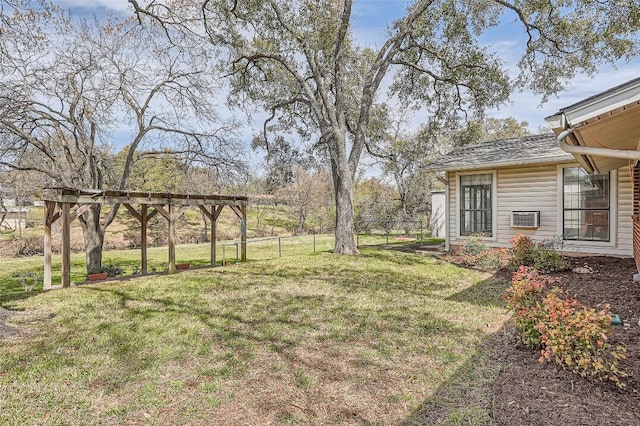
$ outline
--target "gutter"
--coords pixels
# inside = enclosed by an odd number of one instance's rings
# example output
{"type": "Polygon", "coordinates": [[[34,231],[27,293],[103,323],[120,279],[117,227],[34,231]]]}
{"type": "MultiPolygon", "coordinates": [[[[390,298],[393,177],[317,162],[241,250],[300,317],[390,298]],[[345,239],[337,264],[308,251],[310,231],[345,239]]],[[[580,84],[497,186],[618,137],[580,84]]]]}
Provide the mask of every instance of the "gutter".
{"type": "Polygon", "coordinates": [[[576,128],[570,128],[560,133],[556,138],[559,148],[564,151],[573,154],[588,155],[612,158],[616,158],[640,161],[640,151],[634,150],[623,150],[606,148],[586,147],[575,145],[571,145],[565,142],[566,138],[573,133],[576,128]]]}

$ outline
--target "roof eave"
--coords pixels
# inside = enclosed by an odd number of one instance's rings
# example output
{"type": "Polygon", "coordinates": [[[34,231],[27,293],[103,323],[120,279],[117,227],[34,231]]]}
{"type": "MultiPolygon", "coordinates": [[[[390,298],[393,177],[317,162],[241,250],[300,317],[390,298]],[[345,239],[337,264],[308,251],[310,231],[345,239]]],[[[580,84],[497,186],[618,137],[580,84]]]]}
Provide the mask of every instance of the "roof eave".
{"type": "Polygon", "coordinates": [[[640,101],[640,80],[633,84],[604,94],[599,97],[562,109],[560,114],[547,118],[546,121],[551,125],[549,119],[562,116],[566,123],[559,123],[565,125],[574,126],[578,125],[588,120],[625,106],[632,103],[640,101]]]}
{"type": "Polygon", "coordinates": [[[460,171],[500,168],[515,166],[538,164],[553,164],[574,161],[574,157],[570,154],[560,156],[541,159],[533,159],[526,161],[509,161],[493,162],[478,164],[469,164],[452,166],[434,167],[426,167],[422,169],[425,171],[430,171],[434,172],[439,171],[460,171]]]}
{"type": "Polygon", "coordinates": [[[545,118],[545,120],[552,130],[556,131],[556,129],[560,129],[564,130],[566,125],[566,122],[564,114],[560,113],[556,114],[545,118]]]}

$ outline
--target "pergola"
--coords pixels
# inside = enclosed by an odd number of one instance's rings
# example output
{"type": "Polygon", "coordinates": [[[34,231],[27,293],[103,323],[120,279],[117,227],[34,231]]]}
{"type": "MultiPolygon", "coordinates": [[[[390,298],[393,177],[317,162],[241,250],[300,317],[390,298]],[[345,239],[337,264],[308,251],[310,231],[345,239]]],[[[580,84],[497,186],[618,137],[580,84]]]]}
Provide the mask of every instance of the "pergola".
{"type": "Polygon", "coordinates": [[[94,204],[113,205],[120,204],[126,207],[130,214],[141,223],[141,270],[143,274],[147,272],[147,225],[149,220],[158,213],[165,218],[169,225],[168,246],[168,272],[173,274],[176,270],[175,246],[176,242],[176,222],[189,206],[197,206],[211,223],[211,249],[210,258],[211,266],[216,266],[216,240],[217,236],[216,223],[219,216],[225,206],[229,206],[239,219],[241,226],[241,260],[246,262],[246,210],[249,197],[217,195],[184,194],[101,190],[89,190],[66,188],[46,188],[43,192],[44,208],[44,281],[43,286],[45,290],[54,288],[51,283],[51,263],[52,255],[51,244],[52,226],[59,218],[61,222],[61,252],[62,256],[61,277],[61,287],[69,287],[71,283],[70,266],[70,240],[71,222],[88,210],[94,204]]]}

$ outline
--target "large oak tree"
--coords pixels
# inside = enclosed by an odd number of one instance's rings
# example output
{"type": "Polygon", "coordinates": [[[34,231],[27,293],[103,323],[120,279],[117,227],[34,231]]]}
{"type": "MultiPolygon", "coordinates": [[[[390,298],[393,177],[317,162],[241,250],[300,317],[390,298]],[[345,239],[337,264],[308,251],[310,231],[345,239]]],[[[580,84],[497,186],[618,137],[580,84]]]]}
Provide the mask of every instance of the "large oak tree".
{"type": "Polygon", "coordinates": [[[562,89],[564,83],[578,72],[594,72],[599,64],[637,54],[637,32],[640,20],[638,1],[610,2],[583,0],[416,0],[410,4],[405,15],[391,24],[385,41],[375,49],[360,46],[354,38],[352,25],[354,0],[146,0],[129,0],[141,20],[149,16],[163,24],[169,37],[176,32],[193,36],[206,36],[214,47],[224,47],[228,55],[226,66],[234,92],[232,103],[263,109],[269,116],[264,125],[264,146],[269,147],[269,140],[279,133],[292,142],[304,142],[321,147],[331,166],[336,204],[336,253],[355,253],[353,193],[354,178],[370,129],[371,115],[384,79],[394,76],[393,90],[401,99],[418,101],[431,115],[444,120],[458,114],[475,115],[506,100],[514,88],[528,86],[543,98],[562,89]],[[509,78],[505,65],[491,48],[480,43],[479,36],[502,21],[515,21],[525,36],[518,76],[509,78]]]}

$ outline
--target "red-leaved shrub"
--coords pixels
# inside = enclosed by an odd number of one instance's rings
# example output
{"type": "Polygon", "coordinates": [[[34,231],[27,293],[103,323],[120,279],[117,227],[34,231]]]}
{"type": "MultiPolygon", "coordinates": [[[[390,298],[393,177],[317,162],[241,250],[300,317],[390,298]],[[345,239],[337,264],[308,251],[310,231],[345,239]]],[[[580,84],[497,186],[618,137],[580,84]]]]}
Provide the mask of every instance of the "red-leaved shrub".
{"type": "Polygon", "coordinates": [[[585,377],[594,379],[611,381],[620,387],[625,387],[622,379],[628,375],[618,367],[619,361],[626,358],[626,348],[622,346],[612,346],[608,341],[608,337],[611,333],[610,313],[607,306],[599,312],[580,303],[575,297],[561,297],[561,289],[549,286],[560,279],[538,274],[534,268],[522,266],[513,275],[512,284],[507,290],[505,296],[509,306],[514,312],[514,321],[520,335],[521,340],[527,347],[540,348],[541,354],[540,361],[551,360],[585,377]]]}

